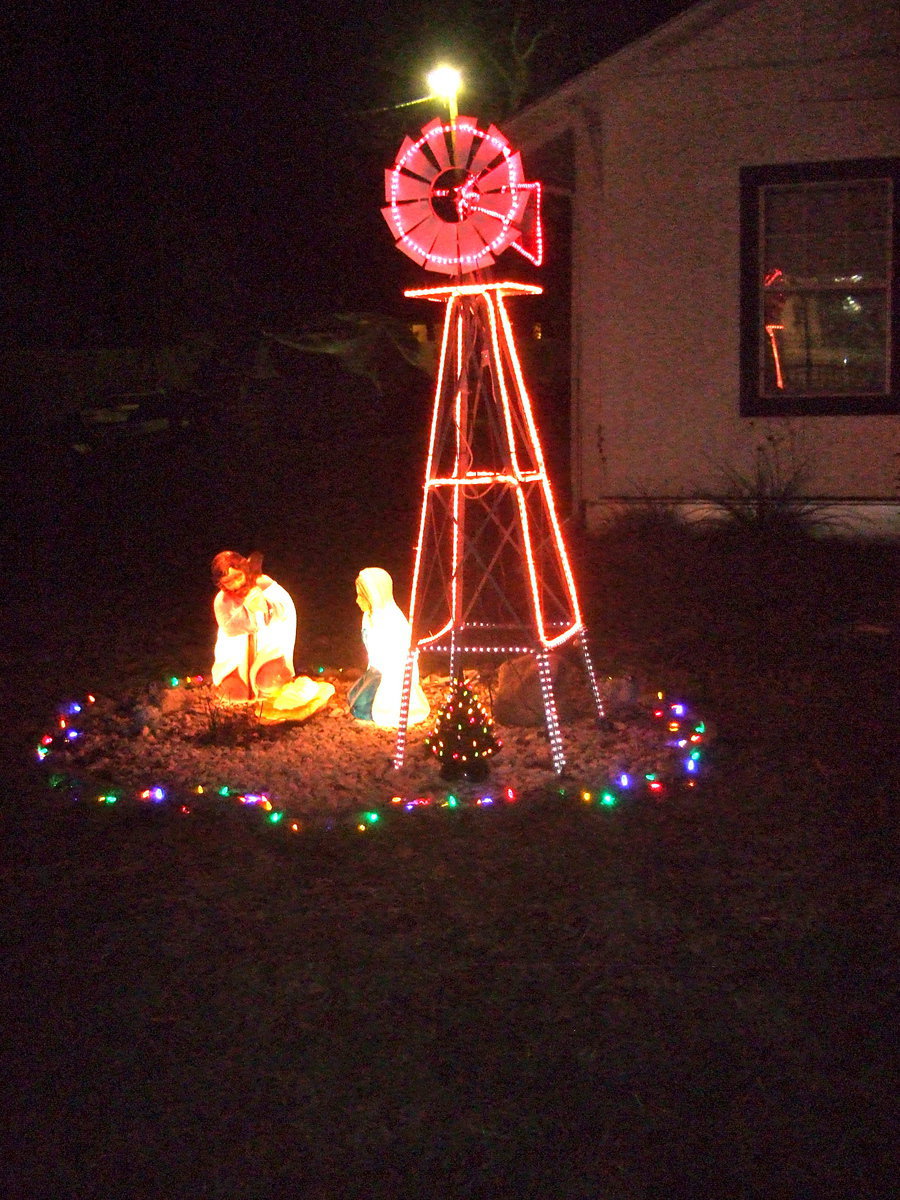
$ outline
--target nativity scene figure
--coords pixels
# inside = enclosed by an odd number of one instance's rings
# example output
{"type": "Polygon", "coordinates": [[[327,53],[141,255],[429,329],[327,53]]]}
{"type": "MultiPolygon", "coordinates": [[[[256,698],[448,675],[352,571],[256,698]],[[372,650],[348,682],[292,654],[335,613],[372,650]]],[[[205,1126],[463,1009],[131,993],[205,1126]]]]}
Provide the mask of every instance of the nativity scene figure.
{"type": "MultiPolygon", "coordinates": [[[[400,724],[404,677],[410,647],[411,631],[409,622],[394,598],[392,576],[380,567],[367,567],[360,572],[356,580],[357,603],[363,614],[361,632],[368,659],[367,670],[351,687],[348,693],[348,703],[353,716],[385,728],[397,728],[400,724]]],[[[407,725],[419,724],[429,716],[430,706],[421,686],[416,666],[410,687],[407,725]]]]}
{"type": "Polygon", "coordinates": [[[294,674],[294,656],[297,628],[297,617],[294,602],[287,590],[262,571],[262,556],[256,552],[246,557],[231,549],[217,553],[211,564],[213,582],[218,588],[213,605],[217,627],[212,674],[213,687],[221,699],[233,702],[257,702],[261,703],[260,720],[264,723],[304,720],[325,705],[334,693],[333,684],[294,674]]]}

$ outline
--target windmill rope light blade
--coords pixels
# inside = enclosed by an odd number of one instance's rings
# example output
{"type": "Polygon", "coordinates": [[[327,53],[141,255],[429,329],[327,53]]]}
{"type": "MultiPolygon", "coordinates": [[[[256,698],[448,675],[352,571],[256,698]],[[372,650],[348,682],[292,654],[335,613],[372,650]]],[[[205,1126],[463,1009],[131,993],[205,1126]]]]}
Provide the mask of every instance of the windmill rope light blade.
{"type": "Polygon", "coordinates": [[[474,118],[461,116],[448,122],[437,118],[425,125],[416,140],[406,137],[391,168],[385,170],[385,204],[381,210],[399,249],[419,265],[438,273],[461,276],[491,265],[501,253],[511,246],[539,265],[541,247],[539,184],[526,181],[520,155],[494,125],[483,131],[474,118]],[[525,213],[533,199],[532,233],[529,238],[539,250],[528,249],[522,244],[525,213]]]}

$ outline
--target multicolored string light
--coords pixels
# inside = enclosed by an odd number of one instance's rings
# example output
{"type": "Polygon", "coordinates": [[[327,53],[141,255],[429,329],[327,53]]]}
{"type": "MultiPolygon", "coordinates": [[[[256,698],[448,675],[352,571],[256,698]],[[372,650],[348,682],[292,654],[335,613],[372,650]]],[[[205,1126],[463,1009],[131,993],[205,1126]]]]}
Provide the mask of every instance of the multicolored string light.
{"type": "MultiPolygon", "coordinates": [[[[364,833],[383,827],[396,814],[410,814],[427,810],[448,811],[501,809],[522,799],[519,792],[511,786],[483,784],[440,788],[413,795],[393,794],[387,803],[339,816],[303,816],[291,813],[265,792],[250,792],[224,784],[201,783],[173,788],[154,781],[138,787],[104,786],[52,768],[46,777],[50,787],[72,801],[97,806],[163,810],[183,818],[232,806],[257,817],[262,826],[291,836],[315,830],[349,829],[364,833]]],[[[562,798],[575,797],[584,806],[600,810],[610,810],[626,800],[646,797],[660,802],[681,787],[692,788],[698,783],[709,735],[705,722],[696,718],[683,701],[668,701],[661,691],[647,714],[659,730],[661,746],[670,751],[671,764],[665,771],[635,772],[618,770],[595,786],[557,787],[553,792],[562,798]]],[[[53,729],[42,736],[35,750],[39,764],[50,769],[71,744],[87,736],[78,721],[96,701],[90,694],[80,702],[65,702],[57,711],[53,729]]],[[[203,676],[169,680],[172,686],[202,684],[203,676]]]]}

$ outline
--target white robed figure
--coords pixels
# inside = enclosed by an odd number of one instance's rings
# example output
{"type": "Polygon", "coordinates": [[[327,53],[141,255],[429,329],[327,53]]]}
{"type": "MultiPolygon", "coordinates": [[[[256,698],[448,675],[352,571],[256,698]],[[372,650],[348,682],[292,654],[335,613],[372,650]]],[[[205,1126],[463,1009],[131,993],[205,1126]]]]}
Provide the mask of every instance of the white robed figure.
{"type": "MultiPolygon", "coordinates": [[[[393,584],[389,572],[377,567],[368,567],[361,571],[356,580],[357,603],[362,611],[362,636],[368,657],[368,667],[365,673],[348,691],[348,700],[353,716],[386,728],[399,727],[404,677],[411,638],[410,624],[393,597],[393,584]]],[[[409,704],[408,725],[423,722],[429,715],[430,707],[419,680],[418,666],[414,662],[409,704]]]]}
{"type": "Polygon", "coordinates": [[[213,561],[213,577],[219,588],[214,600],[214,612],[218,629],[215,645],[212,678],[214,686],[233,698],[247,698],[274,694],[294,677],[293,659],[297,624],[296,610],[291,596],[281,585],[260,570],[261,564],[252,555],[248,560],[232,551],[224,551],[213,561]]]}

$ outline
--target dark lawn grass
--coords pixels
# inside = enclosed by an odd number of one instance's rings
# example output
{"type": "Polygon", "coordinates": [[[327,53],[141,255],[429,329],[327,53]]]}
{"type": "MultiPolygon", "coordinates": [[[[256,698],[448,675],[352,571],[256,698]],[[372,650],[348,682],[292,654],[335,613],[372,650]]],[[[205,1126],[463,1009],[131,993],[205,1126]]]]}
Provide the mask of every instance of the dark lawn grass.
{"type": "Polygon", "coordinates": [[[249,510],[197,501],[212,486],[213,467],[159,460],[159,472],[137,480],[112,463],[109,476],[81,474],[59,510],[39,479],[21,509],[33,532],[20,573],[33,586],[46,570],[51,581],[13,621],[4,706],[15,752],[3,805],[3,1195],[5,1198],[534,1197],[537,1200],[658,1197],[859,1197],[890,1195],[895,1165],[896,636],[855,630],[895,619],[891,555],[884,548],[699,539],[667,530],[621,533],[575,547],[600,670],[630,670],[694,700],[717,727],[701,789],[608,810],[585,811],[570,800],[495,812],[425,813],[372,834],[316,833],[286,843],[236,815],[194,823],[134,812],[68,810],[56,804],[22,764],[49,705],[90,685],[195,669],[208,632],[205,563],[220,546],[248,538],[301,595],[301,622],[318,654],[354,653],[352,582],[356,569],[378,558],[403,577],[410,504],[388,499],[383,484],[249,510]],[[387,515],[373,520],[379,486],[387,515]]]}

